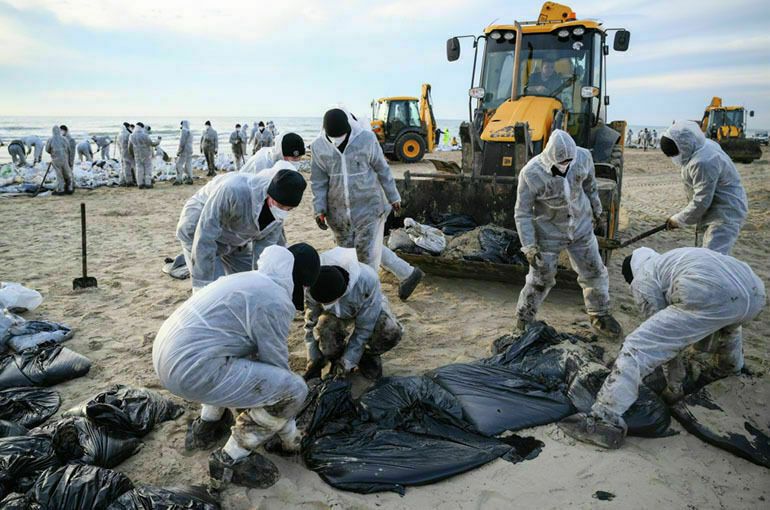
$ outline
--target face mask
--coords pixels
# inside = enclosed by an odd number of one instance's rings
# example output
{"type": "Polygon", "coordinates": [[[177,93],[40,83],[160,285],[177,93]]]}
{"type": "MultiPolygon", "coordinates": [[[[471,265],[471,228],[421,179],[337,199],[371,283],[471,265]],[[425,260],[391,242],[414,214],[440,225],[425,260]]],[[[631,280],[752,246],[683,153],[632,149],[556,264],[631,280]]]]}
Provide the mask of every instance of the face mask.
{"type": "Polygon", "coordinates": [[[265,128],[264,127],[260,127],[259,130],[261,132],[263,132],[265,128]]]}
{"type": "Polygon", "coordinates": [[[347,134],[337,137],[329,137],[329,138],[336,147],[338,147],[346,140],[347,136],[347,134]]]}
{"type": "Polygon", "coordinates": [[[568,163],[557,163],[554,165],[559,171],[562,174],[566,172],[570,165],[569,161],[568,163]]]}
{"type": "Polygon", "coordinates": [[[671,157],[672,162],[676,165],[678,166],[682,166],[682,157],[681,153],[675,156],[671,157]]]}
{"type": "Polygon", "coordinates": [[[269,209],[276,221],[284,221],[288,217],[289,211],[285,210],[273,205],[269,205],[269,209]]]}
{"type": "Polygon", "coordinates": [[[322,308],[325,310],[330,310],[337,306],[339,302],[339,297],[338,299],[330,303],[324,304],[322,304],[322,308]]]}

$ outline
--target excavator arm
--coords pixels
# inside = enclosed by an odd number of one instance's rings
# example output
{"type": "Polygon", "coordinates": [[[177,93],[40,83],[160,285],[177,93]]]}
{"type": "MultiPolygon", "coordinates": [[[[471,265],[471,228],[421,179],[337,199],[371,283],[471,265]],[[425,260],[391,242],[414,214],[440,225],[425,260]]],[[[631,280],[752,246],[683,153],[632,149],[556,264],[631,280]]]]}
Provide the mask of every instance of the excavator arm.
{"type": "Polygon", "coordinates": [[[431,88],[431,84],[423,84],[421,92],[419,108],[420,112],[420,118],[426,128],[426,148],[428,153],[433,152],[436,144],[436,123],[432,107],[431,88]]]}

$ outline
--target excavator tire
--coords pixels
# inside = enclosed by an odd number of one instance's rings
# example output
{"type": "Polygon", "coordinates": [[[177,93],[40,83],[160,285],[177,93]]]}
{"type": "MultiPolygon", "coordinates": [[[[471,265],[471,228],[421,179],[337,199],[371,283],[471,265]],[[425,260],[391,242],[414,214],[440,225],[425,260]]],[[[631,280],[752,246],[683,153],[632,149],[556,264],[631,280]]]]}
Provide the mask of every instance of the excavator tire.
{"type": "Polygon", "coordinates": [[[416,133],[406,133],[397,140],[395,147],[395,153],[398,157],[399,160],[405,163],[413,163],[421,161],[426,151],[426,144],[423,137],[416,133]]]}

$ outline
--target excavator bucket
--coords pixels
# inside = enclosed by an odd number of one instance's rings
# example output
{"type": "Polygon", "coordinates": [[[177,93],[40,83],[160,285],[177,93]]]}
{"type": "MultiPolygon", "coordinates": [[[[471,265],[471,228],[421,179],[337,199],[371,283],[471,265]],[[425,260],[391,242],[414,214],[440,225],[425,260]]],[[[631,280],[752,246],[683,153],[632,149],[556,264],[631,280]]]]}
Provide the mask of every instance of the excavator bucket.
{"type": "Polygon", "coordinates": [[[755,140],[744,138],[728,138],[718,141],[721,147],[734,162],[743,163],[750,163],[758,159],[762,156],[762,151],[759,143],[755,140]]]}

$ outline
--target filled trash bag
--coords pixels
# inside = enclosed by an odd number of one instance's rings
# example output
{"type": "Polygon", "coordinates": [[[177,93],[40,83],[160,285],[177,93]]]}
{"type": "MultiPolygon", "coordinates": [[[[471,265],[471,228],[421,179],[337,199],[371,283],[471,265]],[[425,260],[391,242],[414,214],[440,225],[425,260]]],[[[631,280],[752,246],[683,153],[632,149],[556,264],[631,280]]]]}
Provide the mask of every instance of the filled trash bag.
{"type": "Polygon", "coordinates": [[[501,457],[519,460],[527,456],[515,456],[515,448],[499,440],[478,435],[462,418],[462,410],[455,398],[426,377],[392,377],[381,380],[356,403],[351,398],[349,381],[329,381],[320,385],[303,412],[313,412],[303,443],[303,456],[307,466],[318,473],[324,481],[336,488],[362,493],[389,491],[404,493],[405,487],[433,483],[474,468],[501,457]]]}
{"type": "Polygon", "coordinates": [[[485,225],[456,236],[449,240],[444,254],[447,258],[506,264],[527,265],[526,259],[520,250],[521,246],[517,233],[513,230],[493,225],[485,225]]]}
{"type": "Polygon", "coordinates": [[[55,342],[47,342],[32,348],[24,350],[18,353],[0,355],[0,389],[12,387],[41,386],[49,386],[85,375],[90,370],[91,362],[87,358],[55,342]]]}
{"type": "Polygon", "coordinates": [[[164,488],[151,486],[141,486],[125,493],[110,506],[108,510],[220,510],[220,506],[216,499],[201,486],[164,488]]]}
{"type": "Polygon", "coordinates": [[[767,405],[766,399],[770,389],[770,382],[765,378],[742,376],[733,376],[711,383],[694,393],[687,396],[672,406],[671,412],[680,424],[689,432],[708,443],[761,466],[770,468],[770,410],[767,405]]]}
{"type": "Polygon", "coordinates": [[[0,390],[0,420],[6,420],[28,428],[34,427],[44,422],[58,411],[61,402],[59,393],[54,390],[46,388],[22,387],[0,390]]]}
{"type": "Polygon", "coordinates": [[[162,272],[176,279],[186,279],[190,277],[190,272],[183,254],[179,254],[174,258],[166,258],[164,261],[164,265],[162,268],[162,272]]]}
{"type": "Polygon", "coordinates": [[[46,509],[69,510],[105,510],[120,496],[134,487],[130,479],[123,474],[109,469],[85,465],[68,465],[58,468],[51,468],[41,474],[26,497],[33,504],[37,504],[46,509]]]}
{"type": "Polygon", "coordinates": [[[120,432],[130,435],[143,436],[150,432],[156,425],[162,422],[175,419],[181,415],[184,411],[183,407],[153,391],[141,388],[134,388],[121,385],[116,385],[108,390],[97,394],[91,399],[65,412],[63,416],[81,416],[86,417],[95,424],[107,427],[113,432],[120,432]]]}
{"type": "Polygon", "coordinates": [[[416,246],[434,255],[438,255],[442,253],[446,247],[446,239],[443,232],[440,229],[418,223],[413,218],[406,218],[404,221],[404,229],[411,240],[416,246]]]}
{"type": "Polygon", "coordinates": [[[69,339],[73,336],[73,331],[68,326],[50,321],[36,321],[26,321],[9,329],[7,335],[6,345],[17,352],[34,347],[47,342],[53,342],[58,343],[63,342],[69,339]]]}
{"type": "Polygon", "coordinates": [[[88,464],[108,468],[114,467],[126,459],[138,452],[142,445],[141,441],[134,437],[129,437],[105,427],[100,426],[84,418],[76,417],[74,418],[65,418],[31,430],[30,435],[47,437],[52,443],[57,455],[63,462],[72,463],[88,464]]]}
{"type": "Polygon", "coordinates": [[[8,494],[4,499],[0,500],[0,509],[5,510],[45,510],[39,505],[29,500],[26,494],[14,492],[15,493],[8,494]]]}
{"type": "Polygon", "coordinates": [[[49,468],[61,466],[61,462],[58,458],[50,438],[39,436],[28,435],[0,438],[0,498],[4,498],[8,494],[12,492],[26,492],[33,484],[40,473],[49,468]]]}
{"type": "Polygon", "coordinates": [[[0,309],[6,308],[13,313],[21,313],[34,310],[43,302],[43,297],[39,292],[25,287],[19,283],[11,282],[0,282],[0,309]]]}
{"type": "Polygon", "coordinates": [[[432,215],[428,224],[440,229],[445,235],[454,236],[475,229],[478,225],[475,220],[471,216],[463,214],[454,214],[446,213],[433,216],[432,215]]]}
{"type": "Polygon", "coordinates": [[[22,436],[27,434],[28,432],[27,428],[14,422],[4,420],[0,420],[0,438],[10,437],[15,436],[22,436]]]}

